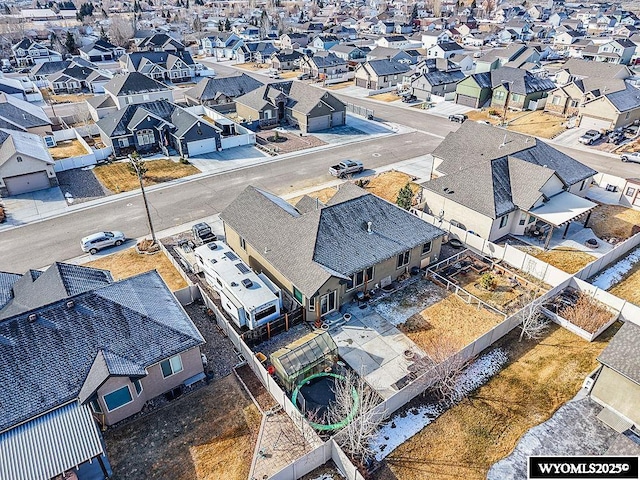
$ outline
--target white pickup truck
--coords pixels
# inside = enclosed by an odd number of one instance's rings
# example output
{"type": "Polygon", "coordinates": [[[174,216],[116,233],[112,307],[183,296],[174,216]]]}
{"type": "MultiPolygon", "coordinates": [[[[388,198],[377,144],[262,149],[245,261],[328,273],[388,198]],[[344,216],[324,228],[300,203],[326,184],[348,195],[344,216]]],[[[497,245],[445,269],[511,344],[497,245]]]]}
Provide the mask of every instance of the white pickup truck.
{"type": "Polygon", "coordinates": [[[357,173],[361,173],[364,169],[363,164],[360,162],[352,160],[343,160],[339,164],[329,167],[329,173],[333,176],[343,178],[350,174],[357,173]]]}

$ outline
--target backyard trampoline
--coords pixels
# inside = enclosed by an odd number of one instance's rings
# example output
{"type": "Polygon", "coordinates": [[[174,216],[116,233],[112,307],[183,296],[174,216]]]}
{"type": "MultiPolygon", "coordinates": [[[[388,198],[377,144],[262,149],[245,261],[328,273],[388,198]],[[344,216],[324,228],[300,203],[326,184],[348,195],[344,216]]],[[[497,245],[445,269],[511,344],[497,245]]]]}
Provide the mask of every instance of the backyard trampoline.
{"type": "Polygon", "coordinates": [[[332,373],[321,372],[311,375],[298,384],[292,394],[292,401],[303,414],[310,415],[318,421],[314,422],[309,422],[312,427],[320,431],[330,431],[340,429],[349,424],[356,414],[358,409],[359,397],[355,388],[352,388],[351,396],[352,398],[352,407],[348,415],[343,419],[336,423],[323,423],[327,417],[330,404],[335,401],[334,385],[336,381],[346,381],[344,376],[332,373]]]}

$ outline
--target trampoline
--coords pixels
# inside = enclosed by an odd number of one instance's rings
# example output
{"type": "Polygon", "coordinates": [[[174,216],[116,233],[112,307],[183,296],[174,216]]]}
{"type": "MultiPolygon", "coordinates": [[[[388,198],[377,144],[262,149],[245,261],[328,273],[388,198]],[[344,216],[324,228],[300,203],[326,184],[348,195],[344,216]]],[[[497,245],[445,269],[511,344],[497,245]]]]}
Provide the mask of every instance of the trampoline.
{"type": "Polygon", "coordinates": [[[314,418],[321,419],[316,422],[309,422],[312,427],[320,431],[330,431],[342,428],[351,422],[357,412],[359,403],[359,397],[355,388],[352,388],[351,396],[353,401],[352,407],[348,415],[343,419],[336,423],[322,423],[327,417],[330,404],[335,401],[334,385],[336,381],[345,381],[345,377],[337,374],[321,372],[310,376],[301,381],[292,393],[292,402],[303,414],[312,413],[314,418]]]}

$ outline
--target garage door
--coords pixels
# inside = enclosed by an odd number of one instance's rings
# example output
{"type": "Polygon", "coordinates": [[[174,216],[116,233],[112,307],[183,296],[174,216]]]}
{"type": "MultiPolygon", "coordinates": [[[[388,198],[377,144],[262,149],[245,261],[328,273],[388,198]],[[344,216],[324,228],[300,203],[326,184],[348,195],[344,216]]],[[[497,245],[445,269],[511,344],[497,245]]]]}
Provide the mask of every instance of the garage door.
{"type": "Polygon", "coordinates": [[[605,130],[611,128],[611,121],[592,117],[583,115],[579,126],[582,128],[600,130],[605,130]]]}
{"type": "Polygon", "coordinates": [[[336,126],[343,125],[344,123],[344,111],[341,111],[337,112],[333,112],[332,115],[332,126],[336,126]]]}
{"type": "Polygon", "coordinates": [[[365,79],[357,78],[356,81],[356,86],[364,88],[367,88],[367,80],[365,79]]]}
{"type": "Polygon", "coordinates": [[[4,180],[6,187],[10,196],[17,195],[34,191],[50,188],[49,180],[45,171],[41,171],[34,173],[10,177],[5,177],[4,180]]]}
{"type": "Polygon", "coordinates": [[[309,118],[308,123],[307,131],[312,132],[327,129],[331,127],[330,120],[331,119],[330,115],[327,115],[314,118],[309,118]]]}
{"type": "Polygon", "coordinates": [[[207,139],[204,140],[189,142],[187,144],[188,155],[191,157],[211,152],[216,151],[216,143],[214,139],[207,139]]]}
{"type": "Polygon", "coordinates": [[[458,104],[475,108],[477,108],[477,104],[478,100],[474,97],[469,96],[465,95],[456,94],[455,103],[458,104]]]}

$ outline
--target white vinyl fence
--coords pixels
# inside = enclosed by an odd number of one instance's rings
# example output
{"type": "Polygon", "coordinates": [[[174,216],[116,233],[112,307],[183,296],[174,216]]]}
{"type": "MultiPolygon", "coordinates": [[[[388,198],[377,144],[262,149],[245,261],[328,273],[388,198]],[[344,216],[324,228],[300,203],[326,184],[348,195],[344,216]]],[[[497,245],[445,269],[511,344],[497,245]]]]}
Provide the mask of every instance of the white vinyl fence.
{"type": "Polygon", "coordinates": [[[101,161],[106,159],[112,152],[112,147],[106,147],[102,149],[94,149],[86,142],[81,134],[74,127],[53,132],[53,136],[56,142],[71,140],[77,140],[83,147],[87,153],[83,155],[56,160],[54,166],[54,171],[59,172],[94,165],[101,161]]]}

